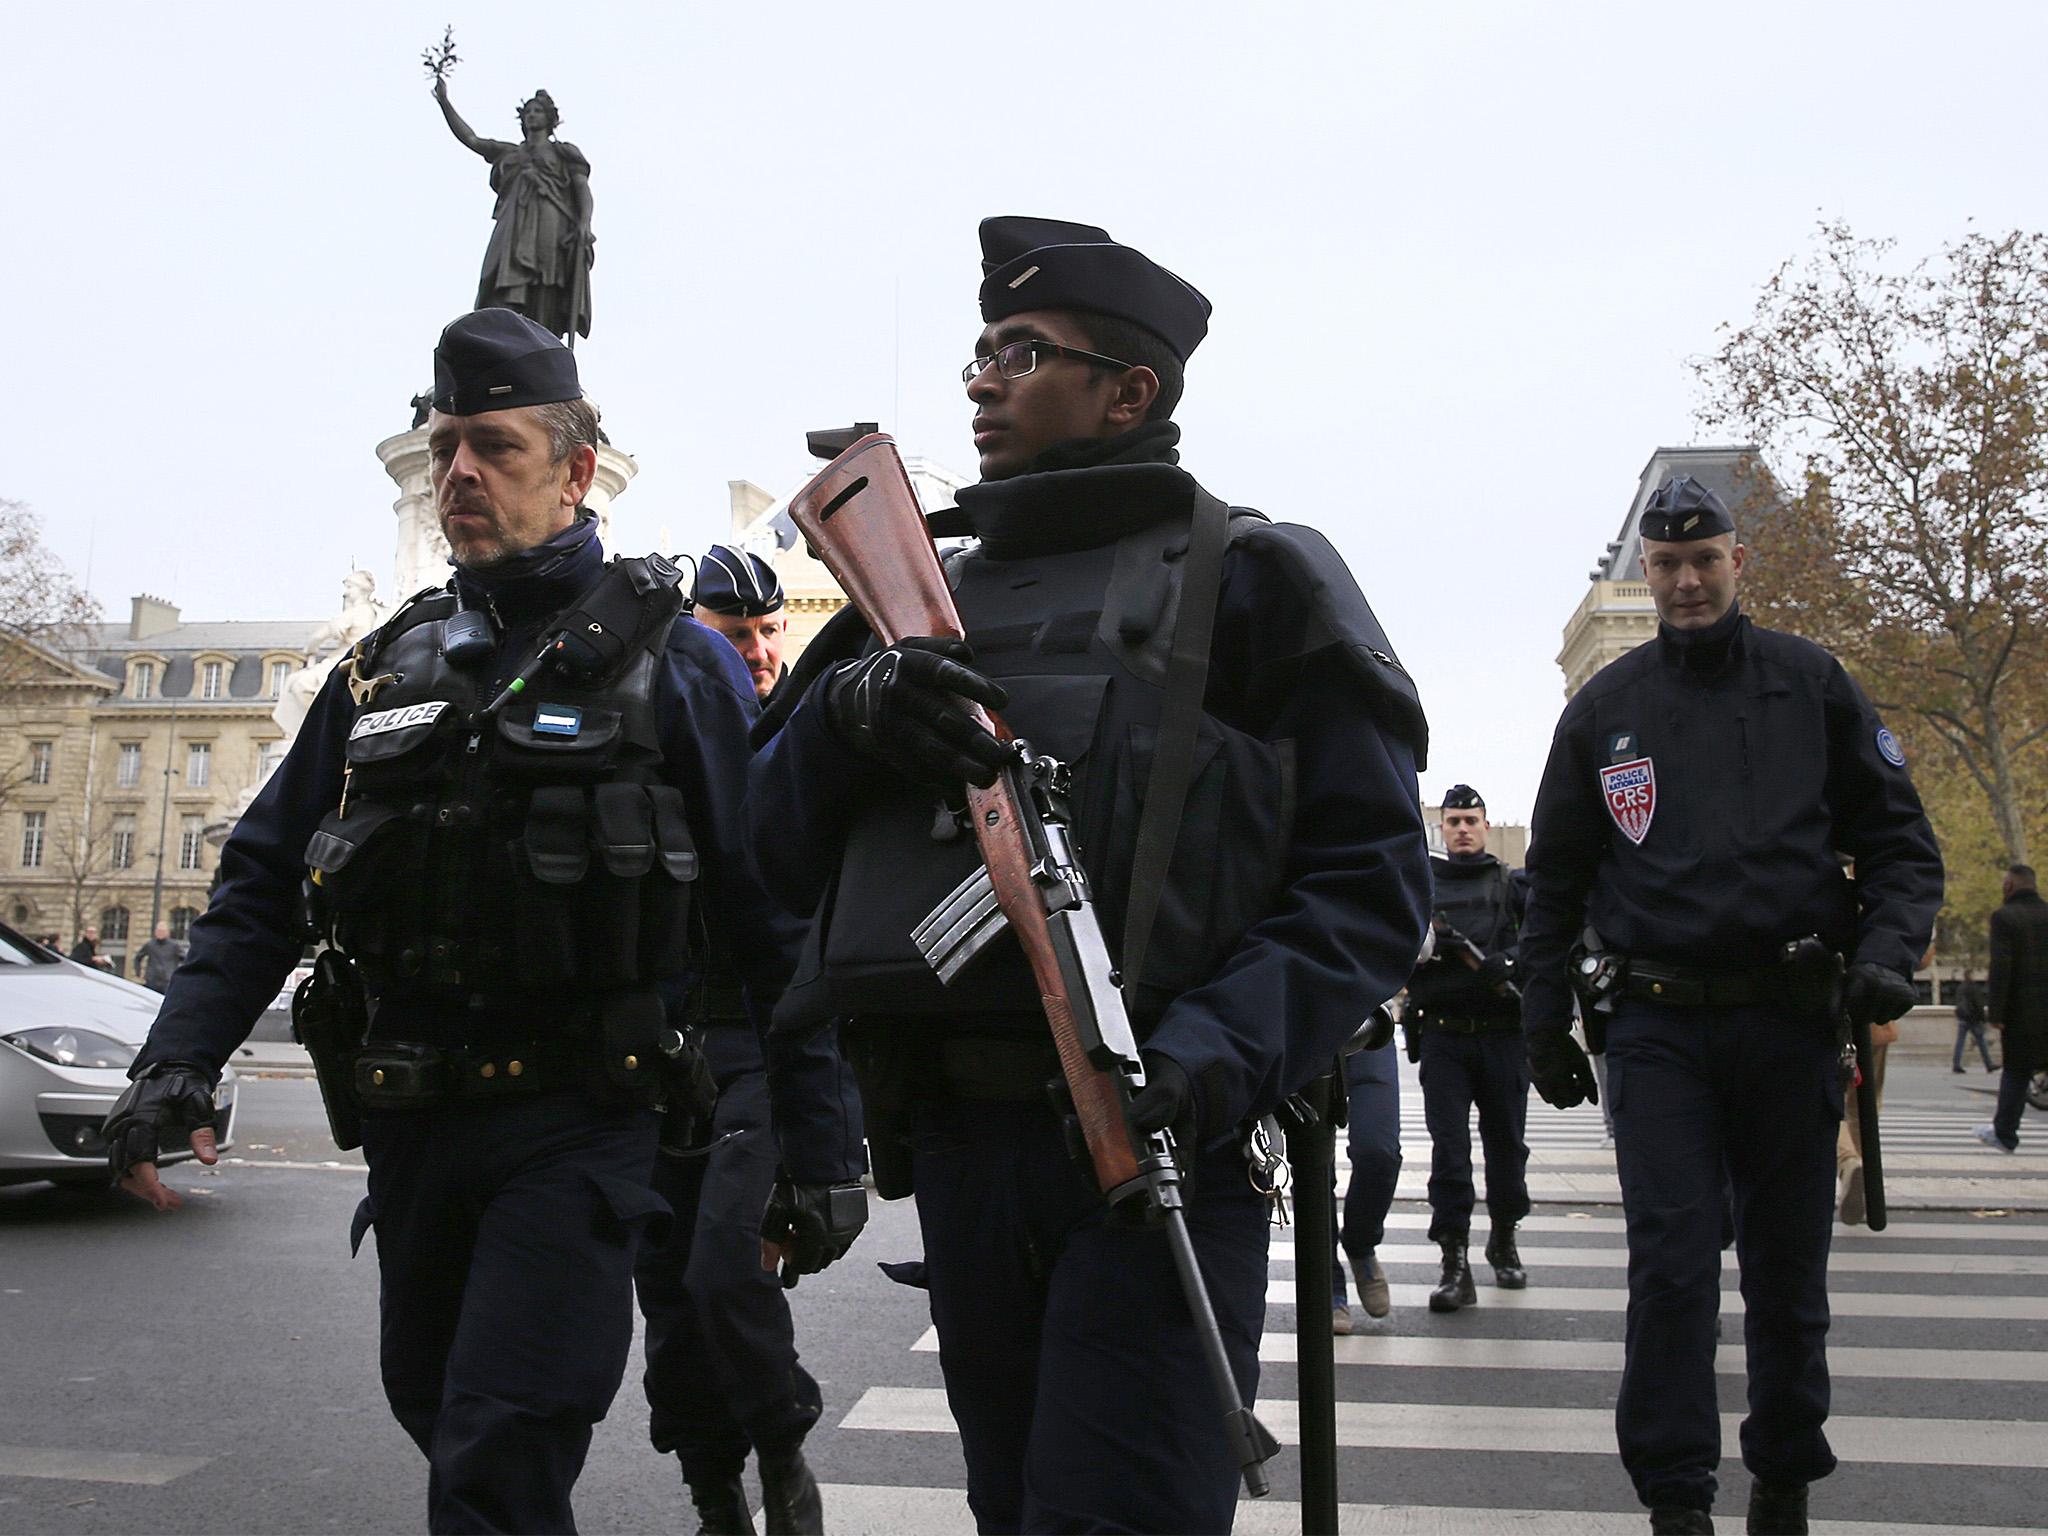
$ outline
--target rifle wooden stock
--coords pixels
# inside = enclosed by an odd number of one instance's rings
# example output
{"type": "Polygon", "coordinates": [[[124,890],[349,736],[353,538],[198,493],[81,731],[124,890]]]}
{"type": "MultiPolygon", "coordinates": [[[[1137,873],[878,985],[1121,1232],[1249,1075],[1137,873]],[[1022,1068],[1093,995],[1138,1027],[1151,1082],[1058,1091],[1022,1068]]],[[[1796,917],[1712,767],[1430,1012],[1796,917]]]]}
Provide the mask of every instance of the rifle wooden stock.
{"type": "MultiPolygon", "coordinates": [[[[792,499],[789,512],[813,550],[884,644],[911,637],[964,638],[965,632],[906,471],[889,435],[877,433],[861,438],[828,465],[792,499]]],[[[1129,1189],[1139,1177],[1138,1152],[1124,1112],[1124,1091],[1115,1074],[1095,1066],[1084,1046],[1047,924],[1045,905],[1031,874],[1033,859],[1011,779],[1007,773],[986,789],[968,786],[967,796],[974,832],[1001,909],[1028,960],[1100,1187],[1107,1193],[1129,1189]]],[[[1001,722],[972,705],[977,718],[1002,740],[1014,739],[1001,722]]]]}

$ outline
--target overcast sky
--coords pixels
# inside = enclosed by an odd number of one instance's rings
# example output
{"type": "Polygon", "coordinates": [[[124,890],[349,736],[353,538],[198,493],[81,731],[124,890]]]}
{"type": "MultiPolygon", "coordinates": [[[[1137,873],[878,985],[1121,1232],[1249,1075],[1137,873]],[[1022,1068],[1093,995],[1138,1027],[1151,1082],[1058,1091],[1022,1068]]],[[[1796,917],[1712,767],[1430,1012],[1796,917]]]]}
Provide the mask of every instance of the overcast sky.
{"type": "Polygon", "coordinates": [[[429,96],[418,53],[455,24],[454,102],[481,134],[514,139],[516,103],[545,85],[593,167],[598,261],[583,379],[641,474],[617,507],[618,547],[698,549],[725,531],[730,478],[787,491],[807,473],[806,428],[878,418],[912,451],[973,470],[959,367],[973,349],[980,216],[1019,212],[1098,222],[1195,282],[1217,308],[1182,405],[1184,463],[1222,497],[1322,528],[1344,552],[1422,689],[1435,736],[1425,795],[1469,779],[1503,820],[1525,819],[1562,695],[1559,635],[1655,446],[1700,441],[1689,367],[1824,216],[1927,253],[1966,229],[2048,228],[2040,60],[2048,55],[2048,8],[2027,4],[1420,5],[840,5],[351,4],[0,7],[0,75],[12,131],[1,254],[0,495],[28,500],[113,618],[149,590],[196,619],[326,617],[352,561],[374,570],[389,601],[394,494],[373,445],[406,427],[439,327],[471,304],[492,210],[486,166],[450,139],[429,96]]]}

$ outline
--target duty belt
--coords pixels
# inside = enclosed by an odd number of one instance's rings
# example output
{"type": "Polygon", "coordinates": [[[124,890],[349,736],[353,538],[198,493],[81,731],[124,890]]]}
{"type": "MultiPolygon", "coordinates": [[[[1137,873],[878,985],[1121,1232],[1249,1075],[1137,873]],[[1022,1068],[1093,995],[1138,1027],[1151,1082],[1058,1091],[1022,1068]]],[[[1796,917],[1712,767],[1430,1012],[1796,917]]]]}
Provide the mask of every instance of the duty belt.
{"type": "Polygon", "coordinates": [[[949,1091],[959,1098],[1011,1102],[1047,1102],[1047,1085],[1061,1074],[1061,1063],[1049,1037],[1016,1039],[999,1037],[955,1035],[940,1040],[938,1055],[939,1077],[949,1091]]]}
{"type": "Polygon", "coordinates": [[[446,1102],[495,1099],[574,1089],[583,1086],[584,1072],[574,1047],[560,1041],[495,1047],[449,1047],[411,1042],[373,1040],[364,1045],[355,1059],[354,1084],[359,1101],[367,1109],[418,1109],[446,1102]]]}
{"type": "Polygon", "coordinates": [[[1751,1006],[1782,998],[1787,981],[1782,967],[1742,971],[1713,972],[1630,958],[1621,990],[1630,997],[1676,1006],[1751,1006]]]}
{"type": "Polygon", "coordinates": [[[1520,1020],[1473,1018],[1451,1018],[1420,1012],[1413,1021],[1423,1027],[1460,1035],[1473,1036],[1492,1033],[1519,1033],[1521,1029],[1520,1020]]]}

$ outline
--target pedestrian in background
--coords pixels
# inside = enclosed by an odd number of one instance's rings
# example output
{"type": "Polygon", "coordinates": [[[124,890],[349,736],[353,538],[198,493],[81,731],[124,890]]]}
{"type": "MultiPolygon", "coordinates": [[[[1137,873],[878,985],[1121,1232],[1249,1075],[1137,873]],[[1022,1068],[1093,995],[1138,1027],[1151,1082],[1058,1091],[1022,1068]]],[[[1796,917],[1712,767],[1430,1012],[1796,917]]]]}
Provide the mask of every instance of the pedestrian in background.
{"type": "Polygon", "coordinates": [[[1974,971],[1966,968],[1956,993],[1954,1010],[1957,1023],[1951,1071],[1958,1074],[1964,1071],[1962,1060],[1966,1041],[1974,1041],[1987,1073],[1995,1070],[1988,1050],[1984,988],[1974,977],[1974,971]]]}
{"type": "Polygon", "coordinates": [[[172,975],[183,960],[184,946],[170,939],[168,923],[159,921],[154,927],[152,938],[138,948],[135,963],[136,975],[146,987],[160,994],[168,991],[172,975]]]}
{"type": "Polygon", "coordinates": [[[2002,882],[2006,901],[1990,918],[1990,958],[1987,1011],[1990,1024],[2002,1032],[2002,1076],[1994,1121],[1975,1130],[1976,1139],[2010,1153],[2017,1150],[2019,1122],[2027,1104],[2027,1092],[2031,1075],[2048,1067],[2048,903],[2039,895],[2035,870],[2026,864],[2013,864],[2002,882]]]}

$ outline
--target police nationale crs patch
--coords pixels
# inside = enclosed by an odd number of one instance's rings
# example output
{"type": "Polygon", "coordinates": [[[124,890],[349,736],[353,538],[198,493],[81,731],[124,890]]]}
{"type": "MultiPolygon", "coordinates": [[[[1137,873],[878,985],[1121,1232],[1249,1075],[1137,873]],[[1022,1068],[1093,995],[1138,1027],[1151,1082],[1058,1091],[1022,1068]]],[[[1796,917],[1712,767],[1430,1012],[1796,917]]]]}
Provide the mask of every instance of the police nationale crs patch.
{"type": "Polygon", "coordinates": [[[1655,805],[1655,785],[1654,766],[1650,757],[1641,757],[1600,769],[1601,791],[1610,815],[1621,832],[1638,846],[1643,842],[1652,821],[1655,805]]]}

